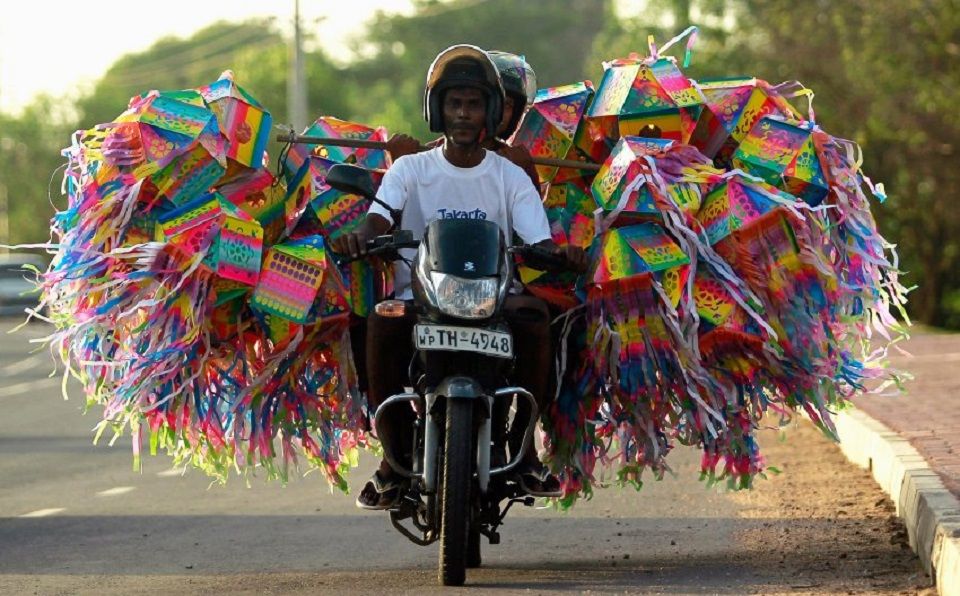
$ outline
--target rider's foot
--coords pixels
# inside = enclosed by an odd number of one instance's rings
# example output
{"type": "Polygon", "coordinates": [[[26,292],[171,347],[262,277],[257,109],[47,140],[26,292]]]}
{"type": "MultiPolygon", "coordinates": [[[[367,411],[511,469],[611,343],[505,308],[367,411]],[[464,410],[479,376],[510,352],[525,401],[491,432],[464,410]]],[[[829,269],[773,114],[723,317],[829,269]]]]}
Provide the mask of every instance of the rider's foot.
{"type": "Polygon", "coordinates": [[[527,459],[519,464],[516,470],[517,480],[521,487],[527,494],[537,497],[562,497],[562,492],[559,479],[554,475],[538,460],[527,459]]]}
{"type": "Polygon", "coordinates": [[[392,508],[400,496],[402,485],[402,478],[394,473],[385,474],[382,470],[377,470],[365,485],[356,499],[356,506],[362,509],[373,510],[384,510],[392,508]]]}

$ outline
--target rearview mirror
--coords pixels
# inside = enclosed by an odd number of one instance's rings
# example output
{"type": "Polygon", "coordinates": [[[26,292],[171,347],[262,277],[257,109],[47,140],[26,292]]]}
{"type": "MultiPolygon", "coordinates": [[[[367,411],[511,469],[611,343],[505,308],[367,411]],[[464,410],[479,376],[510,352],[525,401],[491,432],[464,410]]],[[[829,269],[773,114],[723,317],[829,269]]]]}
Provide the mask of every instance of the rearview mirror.
{"type": "Polygon", "coordinates": [[[325,178],[326,184],[335,189],[346,193],[360,195],[372,201],[375,196],[374,185],[373,180],[369,172],[362,168],[354,165],[344,164],[335,164],[327,172],[325,178]]]}

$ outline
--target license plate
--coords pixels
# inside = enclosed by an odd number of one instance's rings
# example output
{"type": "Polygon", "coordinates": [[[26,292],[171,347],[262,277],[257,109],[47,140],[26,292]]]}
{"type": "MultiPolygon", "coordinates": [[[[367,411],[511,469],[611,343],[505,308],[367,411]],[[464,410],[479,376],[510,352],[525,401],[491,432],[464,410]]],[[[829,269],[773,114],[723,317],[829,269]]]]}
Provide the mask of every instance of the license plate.
{"type": "Polygon", "coordinates": [[[422,350],[468,351],[503,358],[509,358],[513,356],[511,335],[507,332],[475,328],[470,328],[441,325],[415,325],[416,348],[422,350]]]}

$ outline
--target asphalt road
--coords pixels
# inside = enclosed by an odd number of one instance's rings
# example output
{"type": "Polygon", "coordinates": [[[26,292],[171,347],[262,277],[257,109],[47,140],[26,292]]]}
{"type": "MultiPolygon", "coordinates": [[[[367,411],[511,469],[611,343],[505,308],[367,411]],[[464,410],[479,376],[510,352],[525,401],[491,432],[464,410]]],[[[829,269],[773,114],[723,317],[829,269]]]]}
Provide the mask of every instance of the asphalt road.
{"type": "MultiPolygon", "coordinates": [[[[91,430],[100,416],[96,406],[83,416],[83,397],[72,385],[69,400],[63,400],[49,353],[30,354],[29,339],[43,337],[48,328],[33,324],[15,334],[6,334],[15,321],[0,321],[0,593],[76,594],[255,593],[367,593],[436,591],[436,547],[416,547],[391,529],[386,516],[354,509],[352,495],[332,493],[318,474],[294,479],[285,487],[256,478],[248,487],[239,479],[220,487],[198,472],[171,470],[168,458],[145,456],[142,471],[133,471],[129,438],[93,446],[91,430]]],[[[698,454],[678,450],[671,456],[677,477],[647,484],[642,491],[607,489],[565,514],[545,507],[513,511],[502,529],[503,544],[484,547],[484,568],[468,573],[468,585],[502,593],[540,593],[550,591],[658,593],[927,593],[929,581],[904,543],[904,533],[888,501],[865,472],[847,464],[836,447],[803,422],[786,431],[787,440],[772,432],[763,438],[768,457],[785,471],[748,493],[732,494],[708,489],[696,480],[698,454]]],[[[372,471],[368,457],[352,477],[355,486],[372,471]]]]}

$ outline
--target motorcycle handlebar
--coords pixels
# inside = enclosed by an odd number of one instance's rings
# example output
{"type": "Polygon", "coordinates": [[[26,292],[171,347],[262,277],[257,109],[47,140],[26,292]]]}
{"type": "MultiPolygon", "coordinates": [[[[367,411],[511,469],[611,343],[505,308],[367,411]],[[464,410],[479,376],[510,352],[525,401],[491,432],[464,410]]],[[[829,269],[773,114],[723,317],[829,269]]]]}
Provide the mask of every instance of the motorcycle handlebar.
{"type": "Polygon", "coordinates": [[[419,241],[413,239],[411,231],[402,230],[391,234],[378,236],[366,242],[366,252],[356,257],[352,257],[348,255],[341,255],[337,254],[334,258],[337,265],[344,265],[373,256],[389,255],[403,248],[417,248],[419,245],[419,241]]]}
{"type": "MultiPolygon", "coordinates": [[[[392,256],[392,261],[397,259],[396,251],[405,248],[417,248],[421,242],[414,239],[411,232],[403,229],[392,234],[382,235],[367,241],[365,254],[354,257],[347,255],[335,255],[334,259],[338,266],[374,256],[392,256]]],[[[575,268],[569,259],[563,254],[558,254],[546,248],[534,245],[520,245],[508,248],[509,253],[519,255],[525,264],[535,269],[554,271],[574,270],[575,268]]]]}
{"type": "Polygon", "coordinates": [[[512,247],[508,250],[510,253],[518,255],[523,259],[524,264],[534,269],[549,271],[553,271],[574,270],[575,268],[568,258],[563,254],[554,253],[553,251],[536,245],[522,245],[512,247]]]}

